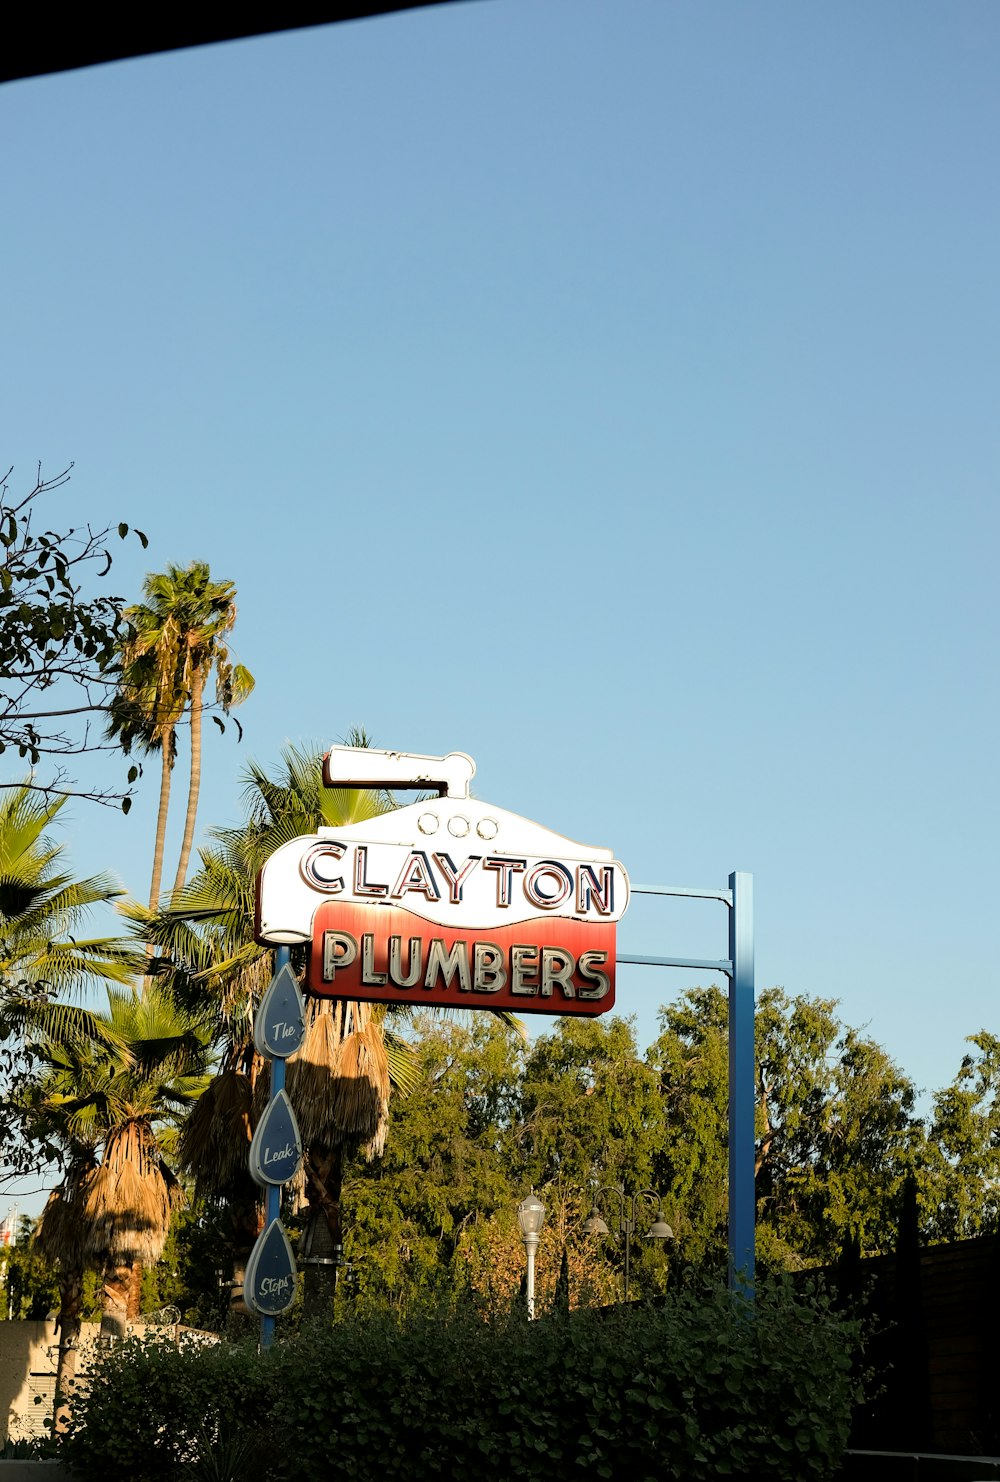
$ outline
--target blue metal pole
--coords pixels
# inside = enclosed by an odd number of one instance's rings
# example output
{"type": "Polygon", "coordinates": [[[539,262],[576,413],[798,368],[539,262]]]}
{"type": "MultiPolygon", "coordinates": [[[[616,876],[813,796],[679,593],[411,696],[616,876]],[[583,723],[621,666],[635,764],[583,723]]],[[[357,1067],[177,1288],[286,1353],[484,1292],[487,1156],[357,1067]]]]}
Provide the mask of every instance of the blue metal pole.
{"type": "MultiPolygon", "coordinates": [[[[265,1216],[265,1229],[275,1220],[280,1217],[281,1186],[269,1185],[266,1191],[265,1216]]],[[[270,1058],[270,1094],[272,1099],[285,1087],[285,1064],[282,1058],[270,1058]]],[[[260,1327],[260,1347],[265,1349],[271,1346],[274,1338],[276,1318],[272,1316],[262,1315],[260,1327]]],[[[290,963],[290,948],[285,946],[276,948],[275,957],[275,973],[280,972],[283,967],[290,963]]]]}
{"type": "Polygon", "coordinates": [[[729,954],[731,962],[729,1008],[729,1287],[752,1297],[754,1282],[755,1244],[755,1080],[754,1031],[755,992],[754,981],[753,882],[751,873],[731,873],[729,883],[732,899],[729,924],[729,954]]]}

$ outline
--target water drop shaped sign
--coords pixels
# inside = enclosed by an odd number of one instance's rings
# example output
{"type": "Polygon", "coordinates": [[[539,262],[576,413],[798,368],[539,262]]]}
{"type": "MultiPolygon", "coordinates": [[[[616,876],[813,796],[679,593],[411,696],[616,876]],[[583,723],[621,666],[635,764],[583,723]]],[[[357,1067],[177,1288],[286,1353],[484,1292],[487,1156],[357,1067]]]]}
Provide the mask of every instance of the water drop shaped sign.
{"type": "Polygon", "coordinates": [[[287,963],[273,978],[261,1001],[254,1021],[254,1043],[259,1054],[285,1060],[301,1046],[306,1032],[303,1000],[295,975],[287,963]]]}
{"type": "Polygon", "coordinates": [[[249,1170],[254,1181],[263,1187],[282,1185],[295,1176],[299,1169],[302,1157],[301,1137],[290,1101],[286,1092],[281,1089],[270,1101],[258,1124],[250,1147],[249,1170]]]}
{"type": "Polygon", "coordinates": [[[267,1227],[255,1243],[247,1264],[245,1276],[245,1299],[251,1310],[262,1316],[277,1316],[287,1311],[294,1301],[296,1285],[296,1270],[293,1252],[280,1220],[275,1219],[267,1227]]]}

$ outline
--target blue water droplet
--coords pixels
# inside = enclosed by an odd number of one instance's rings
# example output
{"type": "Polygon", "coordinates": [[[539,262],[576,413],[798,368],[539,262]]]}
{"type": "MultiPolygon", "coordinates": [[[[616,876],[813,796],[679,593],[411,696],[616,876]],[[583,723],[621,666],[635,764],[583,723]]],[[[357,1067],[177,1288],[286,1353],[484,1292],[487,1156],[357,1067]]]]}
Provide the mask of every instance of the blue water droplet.
{"type": "Polygon", "coordinates": [[[286,1092],[282,1089],[272,1098],[259,1122],[251,1144],[249,1162],[251,1175],[257,1183],[263,1186],[284,1184],[297,1173],[302,1157],[301,1139],[292,1107],[286,1092]]]}
{"type": "Polygon", "coordinates": [[[280,1221],[275,1218],[258,1239],[247,1263],[245,1279],[245,1298],[251,1309],[262,1315],[275,1316],[287,1311],[294,1301],[296,1282],[296,1270],[292,1249],[280,1221]]]}
{"type": "Polygon", "coordinates": [[[306,1031],[303,999],[295,976],[290,966],[286,963],[272,980],[262,999],[255,1018],[254,1029],[254,1040],[259,1053],[279,1059],[286,1059],[301,1046],[306,1031]]]}

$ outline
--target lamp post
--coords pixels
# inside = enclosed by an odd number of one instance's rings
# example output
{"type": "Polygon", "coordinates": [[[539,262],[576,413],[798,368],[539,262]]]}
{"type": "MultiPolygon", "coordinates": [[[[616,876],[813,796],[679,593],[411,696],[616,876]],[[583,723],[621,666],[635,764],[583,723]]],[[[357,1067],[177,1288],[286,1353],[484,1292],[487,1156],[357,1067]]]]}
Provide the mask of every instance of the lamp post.
{"type": "Polygon", "coordinates": [[[533,1320],[535,1315],[534,1306],[534,1290],[535,1256],[539,1242],[539,1237],[545,1216],[545,1206],[532,1191],[518,1206],[517,1217],[526,1253],[527,1266],[526,1299],[528,1319],[533,1320]]]}
{"type": "Polygon", "coordinates": [[[592,1211],[583,1225],[584,1234],[601,1237],[611,1233],[600,1209],[601,1195],[614,1195],[619,1203],[617,1219],[618,1232],[624,1243],[624,1263],[623,1278],[624,1300],[629,1301],[631,1254],[631,1241],[639,1223],[639,1214],[643,1204],[647,1204],[656,1210],[655,1217],[644,1237],[648,1240],[673,1240],[673,1232],[663,1212],[661,1196],[653,1189],[643,1189],[629,1196],[621,1186],[602,1186],[594,1191],[592,1211]]]}

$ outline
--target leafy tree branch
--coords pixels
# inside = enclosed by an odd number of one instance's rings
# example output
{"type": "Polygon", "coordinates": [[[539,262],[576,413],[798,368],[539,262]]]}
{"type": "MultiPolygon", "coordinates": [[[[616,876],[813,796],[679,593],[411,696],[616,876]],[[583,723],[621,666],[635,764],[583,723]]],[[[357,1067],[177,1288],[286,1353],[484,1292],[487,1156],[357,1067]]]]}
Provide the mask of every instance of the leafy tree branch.
{"type": "MultiPolygon", "coordinates": [[[[42,528],[39,516],[45,500],[69,483],[72,464],[51,478],[44,477],[39,464],[32,487],[19,496],[11,492],[12,467],[0,480],[0,755],[12,751],[34,770],[28,786],[57,797],[73,794],[104,802],[119,802],[128,811],[128,787],[94,790],[76,786],[65,759],[116,748],[103,727],[92,726],[91,717],[106,712],[118,680],[124,599],[112,594],[88,595],[89,582],[106,578],[112,565],[110,540],[127,538],[131,531],[125,522],[96,529],[89,524],[57,530],[42,528]]],[[[14,780],[0,779],[0,787],[21,787],[23,776],[14,780]]],[[[149,544],[143,531],[132,532],[144,548],[149,544]]],[[[129,785],[139,773],[134,766],[128,773],[129,785]]]]}

